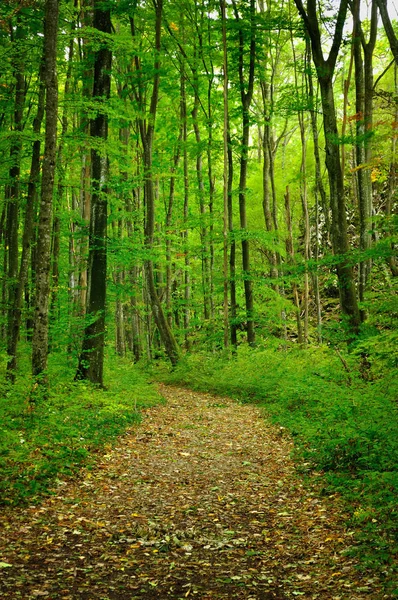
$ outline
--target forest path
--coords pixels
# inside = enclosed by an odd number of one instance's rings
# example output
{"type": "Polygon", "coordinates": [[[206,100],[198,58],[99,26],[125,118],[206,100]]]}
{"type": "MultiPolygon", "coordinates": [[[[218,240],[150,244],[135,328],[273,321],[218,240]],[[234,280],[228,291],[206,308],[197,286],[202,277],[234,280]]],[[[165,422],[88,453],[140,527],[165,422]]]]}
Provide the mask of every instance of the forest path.
{"type": "Polygon", "coordinates": [[[160,390],[168,402],[146,410],[142,426],[130,430],[120,438],[118,445],[100,458],[92,471],[83,470],[79,481],[60,482],[56,494],[38,506],[4,511],[0,517],[0,599],[95,600],[173,599],[197,598],[201,600],[223,599],[280,600],[295,598],[332,600],[383,599],[375,580],[362,579],[352,560],[342,553],[353,541],[345,527],[338,497],[320,498],[316,489],[304,489],[289,457],[293,444],[282,430],[266,423],[257,407],[239,404],[227,399],[161,385],[160,390]]]}

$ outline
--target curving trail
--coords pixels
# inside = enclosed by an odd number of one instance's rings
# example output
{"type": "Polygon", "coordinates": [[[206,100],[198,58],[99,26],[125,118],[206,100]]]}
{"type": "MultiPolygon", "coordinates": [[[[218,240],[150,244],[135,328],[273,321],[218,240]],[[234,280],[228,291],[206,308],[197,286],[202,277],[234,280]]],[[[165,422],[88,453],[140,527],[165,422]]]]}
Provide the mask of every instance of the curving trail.
{"type": "Polygon", "coordinates": [[[61,599],[103,600],[174,599],[197,598],[201,600],[230,599],[263,600],[283,600],[296,598],[327,600],[386,599],[376,579],[361,573],[344,551],[352,545],[352,532],[347,531],[338,497],[321,498],[316,488],[303,487],[289,456],[293,446],[283,431],[266,423],[257,407],[238,404],[230,400],[176,388],[160,386],[167,403],[147,410],[142,425],[121,436],[118,446],[101,456],[93,471],[82,471],[80,481],[59,482],[55,495],[34,508],[5,510],[0,516],[0,564],[12,565],[0,568],[0,596],[2,600],[61,599]]]}

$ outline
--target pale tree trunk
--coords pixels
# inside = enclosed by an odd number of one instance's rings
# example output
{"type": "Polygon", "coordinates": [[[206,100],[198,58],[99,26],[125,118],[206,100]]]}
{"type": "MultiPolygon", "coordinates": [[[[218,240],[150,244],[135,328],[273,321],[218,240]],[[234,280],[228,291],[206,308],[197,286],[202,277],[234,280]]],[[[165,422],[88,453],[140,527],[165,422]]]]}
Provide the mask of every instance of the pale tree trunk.
{"type": "MultiPolygon", "coordinates": [[[[87,292],[87,305],[86,316],[89,321],[85,329],[83,343],[76,375],[76,379],[87,379],[93,383],[103,386],[103,372],[105,333],[106,269],[107,265],[106,237],[107,233],[107,212],[108,158],[105,151],[101,151],[98,147],[91,150],[91,166],[92,192],[90,218],[89,247],[87,292]]],[[[110,95],[112,52],[109,47],[104,46],[95,53],[93,93],[93,101],[98,105],[98,112],[90,125],[90,136],[106,143],[108,136],[108,118],[103,105],[110,95]]],[[[112,34],[112,28],[110,10],[103,10],[103,3],[99,0],[95,0],[93,25],[95,29],[108,34],[112,34]]]]}
{"type": "Polygon", "coordinates": [[[37,244],[35,309],[34,326],[32,345],[32,373],[37,383],[47,383],[46,373],[48,358],[48,307],[50,292],[51,227],[54,185],[57,144],[58,90],[57,69],[57,49],[58,15],[59,7],[58,0],[45,0],[44,48],[45,56],[44,76],[46,92],[46,103],[45,114],[46,118],[45,131],[45,145],[42,172],[42,181],[37,244]]]}

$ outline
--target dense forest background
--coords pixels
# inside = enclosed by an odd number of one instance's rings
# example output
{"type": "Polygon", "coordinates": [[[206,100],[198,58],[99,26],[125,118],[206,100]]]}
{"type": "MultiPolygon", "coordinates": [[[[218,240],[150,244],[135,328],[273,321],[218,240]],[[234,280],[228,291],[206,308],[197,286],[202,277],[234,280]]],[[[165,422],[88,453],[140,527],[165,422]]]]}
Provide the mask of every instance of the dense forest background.
{"type": "Polygon", "coordinates": [[[362,533],[368,564],[387,565],[396,550],[397,422],[397,200],[398,54],[397,29],[385,0],[326,2],[231,0],[185,0],[177,2],[125,0],[4,0],[0,7],[0,258],[1,264],[0,339],[2,363],[1,450],[4,456],[4,502],[24,501],[48,489],[47,481],[88,459],[89,452],[137,418],[137,406],[159,400],[147,379],[148,375],[267,404],[267,412],[291,431],[309,470],[323,470],[330,475],[328,484],[346,491],[362,533]]]}

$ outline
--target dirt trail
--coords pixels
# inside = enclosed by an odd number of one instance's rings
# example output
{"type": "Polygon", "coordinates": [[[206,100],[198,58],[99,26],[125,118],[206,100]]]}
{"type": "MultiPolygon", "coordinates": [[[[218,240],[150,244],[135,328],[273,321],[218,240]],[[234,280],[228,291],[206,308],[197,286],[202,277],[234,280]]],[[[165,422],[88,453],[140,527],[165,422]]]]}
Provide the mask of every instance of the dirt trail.
{"type": "Polygon", "coordinates": [[[55,496],[34,507],[2,511],[0,518],[0,564],[13,565],[0,568],[0,599],[5,600],[57,599],[117,600],[185,598],[212,599],[281,600],[296,598],[328,600],[385,599],[376,580],[362,575],[344,552],[352,543],[352,533],[345,528],[338,497],[320,498],[316,491],[303,488],[289,456],[293,445],[284,432],[266,424],[255,406],[243,406],[223,398],[162,386],[161,391],[168,403],[147,410],[141,427],[131,430],[121,437],[118,446],[102,456],[93,471],[82,471],[80,481],[60,483],[55,496]]]}

